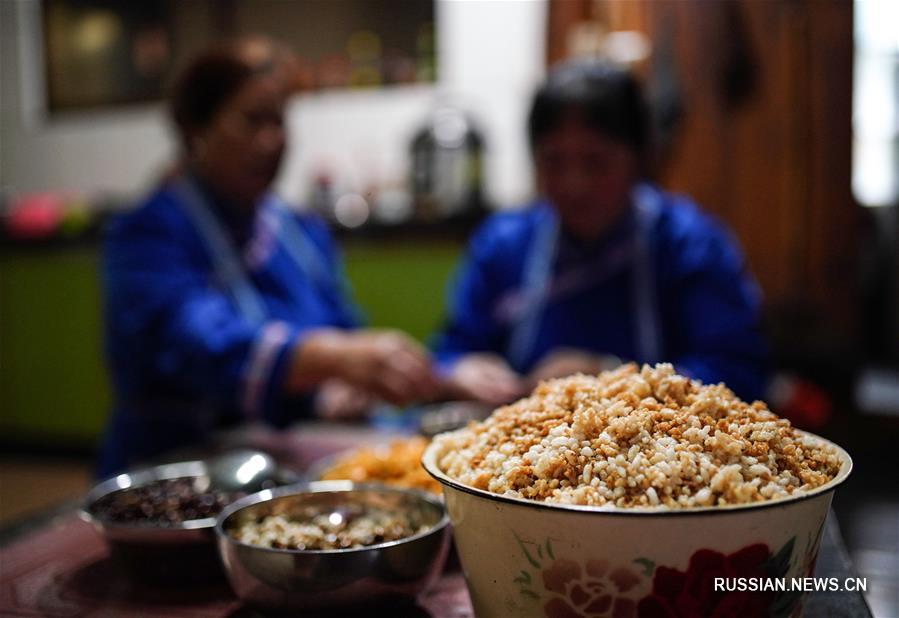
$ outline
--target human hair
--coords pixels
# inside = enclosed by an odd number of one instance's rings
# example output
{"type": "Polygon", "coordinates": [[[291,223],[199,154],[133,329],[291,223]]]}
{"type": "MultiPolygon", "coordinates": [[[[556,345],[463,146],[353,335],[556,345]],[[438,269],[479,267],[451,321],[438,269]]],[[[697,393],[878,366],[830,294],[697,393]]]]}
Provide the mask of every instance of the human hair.
{"type": "Polygon", "coordinates": [[[528,137],[533,151],[541,137],[559,127],[567,118],[574,116],[586,126],[633,148],[642,161],[647,158],[649,147],[649,123],[647,106],[639,82],[631,72],[622,66],[598,59],[579,59],[564,62],[555,66],[534,96],[528,119],[528,137]]]}
{"type": "Polygon", "coordinates": [[[249,81],[274,69],[283,50],[270,40],[258,37],[248,37],[221,42],[209,48],[191,60],[175,81],[171,96],[170,113],[183,143],[189,148],[190,134],[207,126],[227,102],[249,81]]]}

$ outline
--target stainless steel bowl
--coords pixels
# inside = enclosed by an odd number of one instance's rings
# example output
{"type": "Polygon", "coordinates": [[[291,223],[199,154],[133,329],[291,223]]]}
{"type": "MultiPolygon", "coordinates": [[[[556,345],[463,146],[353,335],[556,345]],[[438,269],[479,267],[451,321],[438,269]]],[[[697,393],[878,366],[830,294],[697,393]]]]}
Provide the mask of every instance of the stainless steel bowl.
{"type": "MultiPolygon", "coordinates": [[[[192,478],[199,491],[214,490],[218,488],[207,461],[195,460],[144,468],[113,477],[96,485],[87,495],[80,513],[82,519],[92,524],[109,545],[111,559],[132,575],[144,580],[169,583],[191,583],[222,579],[223,573],[215,547],[215,517],[189,520],[164,526],[147,523],[121,522],[109,519],[96,512],[95,505],[101,498],[116,492],[148,485],[161,479],[192,478]]],[[[278,475],[268,480],[274,485],[284,485],[283,480],[278,475]]]]}
{"type": "Polygon", "coordinates": [[[426,589],[439,575],[445,561],[449,538],[448,517],[440,499],[425,492],[344,481],[319,481],[260,492],[237,501],[221,512],[216,527],[219,550],[231,585],[238,597],[248,604],[268,610],[280,611],[382,604],[411,600],[426,589]],[[413,514],[430,527],[424,531],[395,541],[365,547],[339,550],[298,550],[266,548],[237,541],[229,532],[247,521],[256,521],[272,513],[289,515],[292,509],[311,507],[324,513],[339,511],[348,506],[359,506],[413,514]]]}

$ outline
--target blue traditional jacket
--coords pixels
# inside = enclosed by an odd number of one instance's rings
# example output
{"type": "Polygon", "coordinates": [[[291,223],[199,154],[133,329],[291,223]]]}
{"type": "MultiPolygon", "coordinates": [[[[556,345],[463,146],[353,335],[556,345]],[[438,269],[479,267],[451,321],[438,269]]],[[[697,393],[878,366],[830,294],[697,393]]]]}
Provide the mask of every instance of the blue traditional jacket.
{"type": "Polygon", "coordinates": [[[462,355],[474,352],[500,353],[519,372],[528,372],[553,349],[568,347],[612,355],[642,363],[672,362],[680,372],[708,383],[724,382],[742,397],[750,400],[764,396],[767,351],[759,332],[760,292],[745,268],[738,246],[723,227],[685,198],[666,194],[648,183],[636,187],[630,209],[602,238],[586,244],[564,232],[551,205],[541,200],[524,209],[494,214],[477,230],[449,292],[448,320],[433,347],[444,370],[462,355]]]}
{"type": "Polygon", "coordinates": [[[116,217],[106,232],[103,268],[106,353],[116,400],[101,450],[98,474],[108,475],[162,451],[203,440],[213,430],[248,418],[281,425],[308,411],[310,397],[286,398],[281,388],[291,351],[308,330],[318,327],[355,328],[358,314],[347,296],[337,252],[325,224],[313,215],[292,213],[271,195],[264,199],[253,214],[239,214],[189,174],[167,182],[134,210],[116,217]]]}

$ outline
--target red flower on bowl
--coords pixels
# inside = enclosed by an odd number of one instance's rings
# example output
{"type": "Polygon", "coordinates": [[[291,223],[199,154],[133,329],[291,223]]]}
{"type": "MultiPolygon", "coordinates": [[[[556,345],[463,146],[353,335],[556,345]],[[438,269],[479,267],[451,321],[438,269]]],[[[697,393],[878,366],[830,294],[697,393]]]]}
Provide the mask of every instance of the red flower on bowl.
{"type": "Polygon", "coordinates": [[[655,569],[651,593],[638,603],[639,618],[665,618],[706,616],[727,618],[767,616],[777,594],[769,591],[727,591],[715,589],[715,578],[764,578],[770,576],[769,567],[771,554],[766,544],[753,544],[728,555],[709,549],[698,550],[691,557],[686,572],[660,565],[655,569]]]}

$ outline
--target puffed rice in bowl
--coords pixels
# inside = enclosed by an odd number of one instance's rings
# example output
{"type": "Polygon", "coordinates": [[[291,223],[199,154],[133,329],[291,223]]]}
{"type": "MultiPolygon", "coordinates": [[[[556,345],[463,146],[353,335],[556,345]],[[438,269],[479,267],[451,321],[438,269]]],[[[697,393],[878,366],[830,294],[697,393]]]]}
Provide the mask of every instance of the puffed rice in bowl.
{"type": "Polygon", "coordinates": [[[229,581],[237,597],[246,604],[269,614],[286,612],[300,615],[334,612],[351,615],[400,604],[410,604],[438,579],[446,557],[450,530],[445,508],[440,498],[424,491],[345,481],[318,481],[258,492],[225,507],[216,523],[217,546],[229,581]]]}
{"type": "MultiPolygon", "coordinates": [[[[851,459],[844,450],[823,438],[795,429],[760,402],[745,404],[723,385],[705,385],[675,373],[672,365],[642,366],[630,364],[596,376],[577,375],[541,383],[529,397],[498,409],[485,421],[436,437],[423,456],[423,466],[441,483],[468,586],[478,616],[570,616],[579,615],[656,616],[714,613],[735,602],[734,593],[712,589],[716,577],[742,577],[770,581],[811,576],[833,491],[851,473],[851,459]]],[[[749,597],[749,615],[798,615],[803,599],[799,592],[765,590],[749,597]]]]}

